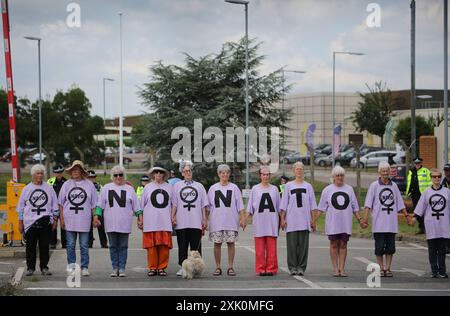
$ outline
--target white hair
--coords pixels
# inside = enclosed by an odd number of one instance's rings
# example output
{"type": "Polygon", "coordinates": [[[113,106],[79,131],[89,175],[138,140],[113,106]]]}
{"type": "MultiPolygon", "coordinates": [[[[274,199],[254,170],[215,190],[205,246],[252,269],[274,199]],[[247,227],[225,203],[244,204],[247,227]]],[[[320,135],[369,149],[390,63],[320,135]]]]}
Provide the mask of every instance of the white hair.
{"type": "Polygon", "coordinates": [[[113,167],[110,172],[111,176],[111,180],[115,180],[114,179],[113,175],[122,173],[124,175],[123,179],[126,180],[126,176],[125,169],[123,166],[117,165],[113,167]]]}
{"type": "Polygon", "coordinates": [[[192,169],[193,171],[193,165],[192,161],[186,160],[182,160],[179,165],[179,169],[180,173],[182,173],[185,167],[189,167],[191,171],[192,169]]]}
{"type": "Polygon", "coordinates": [[[229,166],[226,164],[222,164],[218,166],[217,169],[217,173],[219,176],[220,172],[225,171],[231,172],[229,171],[231,171],[229,166]]]}
{"type": "Polygon", "coordinates": [[[30,173],[32,177],[37,173],[40,172],[44,173],[44,177],[45,175],[45,170],[46,170],[44,165],[40,164],[37,164],[35,165],[31,168],[30,173]]]}
{"type": "Polygon", "coordinates": [[[259,169],[259,174],[260,174],[264,171],[268,171],[266,172],[270,174],[271,173],[270,170],[270,166],[265,165],[261,165],[259,169]]]}
{"type": "Polygon", "coordinates": [[[379,174],[382,170],[386,169],[390,170],[390,166],[388,162],[384,161],[381,161],[378,166],[378,170],[379,174]]]}
{"type": "Polygon", "coordinates": [[[293,170],[295,173],[295,169],[298,167],[301,167],[304,171],[305,167],[304,165],[301,161],[297,161],[297,162],[293,164],[293,170]]]}
{"type": "Polygon", "coordinates": [[[340,166],[335,166],[332,171],[331,174],[332,178],[333,178],[338,175],[345,175],[345,169],[340,166]]]}

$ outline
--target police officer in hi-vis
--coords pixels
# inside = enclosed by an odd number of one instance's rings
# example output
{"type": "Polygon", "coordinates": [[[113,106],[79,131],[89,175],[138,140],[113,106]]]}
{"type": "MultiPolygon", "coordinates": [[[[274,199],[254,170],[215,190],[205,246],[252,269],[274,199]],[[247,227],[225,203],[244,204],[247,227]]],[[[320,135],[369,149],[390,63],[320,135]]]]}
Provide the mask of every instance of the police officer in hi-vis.
{"type": "MultiPolygon", "coordinates": [[[[53,171],[54,175],[53,177],[47,180],[47,183],[52,186],[57,196],[58,197],[59,197],[59,193],[62,187],[62,186],[67,179],[63,176],[64,168],[62,165],[58,164],[53,167],[53,171]]],[[[57,241],[57,228],[55,228],[52,232],[52,234],[50,238],[50,248],[52,249],[56,249],[57,241]]],[[[65,230],[61,228],[60,227],[61,240],[61,244],[62,248],[66,248],[66,241],[65,230]]]]}
{"type": "MultiPolygon", "coordinates": [[[[409,172],[407,178],[407,183],[406,194],[411,197],[413,204],[415,210],[422,193],[428,188],[432,185],[430,171],[422,165],[423,159],[418,157],[414,161],[414,166],[409,172]]],[[[418,219],[419,227],[419,234],[425,234],[425,229],[423,219],[418,219]]]]}

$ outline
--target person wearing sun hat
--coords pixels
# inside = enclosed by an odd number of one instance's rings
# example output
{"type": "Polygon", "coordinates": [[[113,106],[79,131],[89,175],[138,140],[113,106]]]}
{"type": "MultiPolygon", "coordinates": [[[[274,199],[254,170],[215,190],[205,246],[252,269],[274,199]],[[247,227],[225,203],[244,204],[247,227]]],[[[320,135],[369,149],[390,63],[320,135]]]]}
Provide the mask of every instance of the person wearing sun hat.
{"type": "Polygon", "coordinates": [[[98,198],[96,189],[93,183],[87,179],[88,174],[84,167],[83,161],[75,160],[72,164],[70,168],[66,169],[66,173],[70,174],[70,179],[66,181],[61,189],[59,197],[61,227],[66,230],[68,271],[70,273],[75,272],[76,254],[76,244],[77,236],[79,239],[81,258],[81,271],[83,276],[89,276],[88,265],[89,267],[89,233],[95,208],[97,203],[98,198]]]}
{"type": "Polygon", "coordinates": [[[172,203],[173,187],[166,182],[169,176],[169,172],[164,168],[160,166],[154,166],[149,171],[149,175],[153,182],[146,185],[143,192],[141,200],[141,209],[143,213],[143,223],[138,226],[143,230],[143,248],[147,250],[148,276],[152,277],[156,275],[164,276],[168,275],[165,270],[168,266],[170,249],[173,248],[172,239],[172,218],[171,214],[172,208],[172,203]]]}

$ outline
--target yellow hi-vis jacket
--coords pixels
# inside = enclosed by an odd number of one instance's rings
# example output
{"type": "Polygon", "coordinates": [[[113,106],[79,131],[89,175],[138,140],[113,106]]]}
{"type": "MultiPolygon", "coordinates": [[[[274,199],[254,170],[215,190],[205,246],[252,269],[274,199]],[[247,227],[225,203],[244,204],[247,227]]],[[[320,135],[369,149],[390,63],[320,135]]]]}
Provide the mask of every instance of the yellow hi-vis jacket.
{"type": "MultiPolygon", "coordinates": [[[[431,177],[431,173],[427,168],[423,167],[417,170],[418,183],[419,185],[419,190],[421,194],[428,188],[432,186],[431,177]]],[[[408,173],[407,182],[406,194],[410,197],[409,189],[410,189],[412,174],[411,169],[408,173]]]]}

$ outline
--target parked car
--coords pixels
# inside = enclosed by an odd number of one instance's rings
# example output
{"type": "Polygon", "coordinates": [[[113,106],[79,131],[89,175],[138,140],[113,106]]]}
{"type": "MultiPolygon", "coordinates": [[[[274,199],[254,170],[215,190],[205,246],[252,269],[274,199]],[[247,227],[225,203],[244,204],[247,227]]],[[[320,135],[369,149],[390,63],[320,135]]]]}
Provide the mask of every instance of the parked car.
{"type": "Polygon", "coordinates": [[[332,146],[328,144],[327,145],[319,150],[319,148],[316,153],[318,154],[322,154],[329,155],[332,153],[332,146]]]}
{"type": "Polygon", "coordinates": [[[399,189],[402,193],[405,193],[407,184],[406,165],[404,164],[397,164],[395,165],[391,165],[390,176],[391,180],[396,183],[399,189]]]}
{"type": "Polygon", "coordinates": [[[351,161],[355,158],[356,154],[355,149],[352,147],[346,151],[341,153],[336,156],[335,161],[338,164],[342,166],[350,166],[351,161]]]}
{"type": "MultiPolygon", "coordinates": [[[[40,158],[40,154],[38,153],[37,153],[33,155],[32,158],[32,162],[34,163],[38,163],[40,159],[38,158],[40,158]]],[[[43,153],[42,152],[41,160],[44,161],[45,161],[46,157],[47,156],[43,153]]]]}
{"type": "Polygon", "coordinates": [[[331,166],[332,162],[332,156],[331,154],[326,156],[324,155],[320,156],[315,159],[315,164],[321,167],[330,166],[331,166]]]}
{"type": "MultiPolygon", "coordinates": [[[[394,151],[389,151],[385,150],[383,151],[378,151],[369,153],[365,155],[360,158],[360,166],[361,168],[372,167],[377,167],[380,162],[384,161],[388,162],[391,155],[396,156],[398,152],[394,151]]],[[[356,167],[356,157],[351,160],[350,166],[354,168],[356,167]]]]}
{"type": "MultiPolygon", "coordinates": [[[[106,159],[106,163],[115,163],[116,161],[116,157],[111,155],[109,157],[107,154],[106,159]]],[[[123,157],[123,160],[124,164],[128,164],[132,162],[132,159],[128,157],[123,157]]],[[[102,160],[100,163],[101,163],[104,161],[102,160]]]]}
{"type": "Polygon", "coordinates": [[[8,162],[11,161],[11,152],[9,151],[7,152],[1,156],[0,160],[4,162],[8,162]]]}

